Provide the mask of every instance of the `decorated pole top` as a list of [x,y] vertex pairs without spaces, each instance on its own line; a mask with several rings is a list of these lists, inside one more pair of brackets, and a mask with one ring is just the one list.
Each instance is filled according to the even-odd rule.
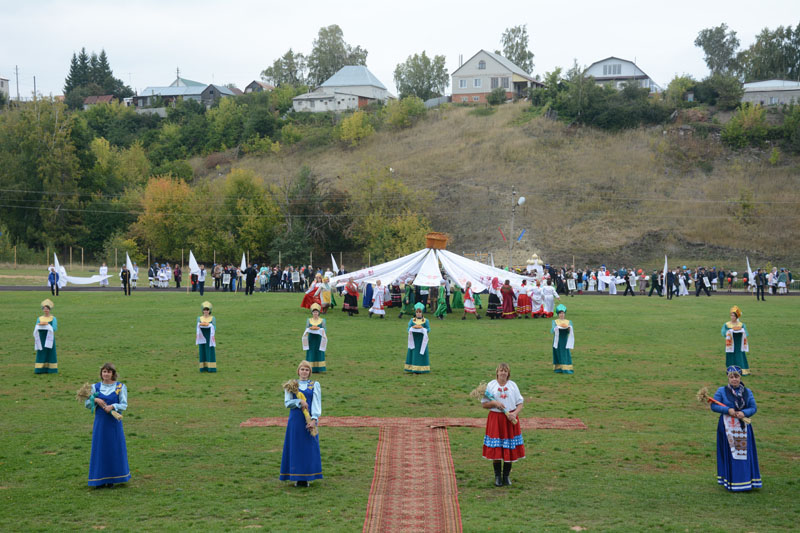
[[446,245],[448,240],[448,235],[444,233],[436,232],[431,232],[426,235],[426,248],[443,250],[446,249]]

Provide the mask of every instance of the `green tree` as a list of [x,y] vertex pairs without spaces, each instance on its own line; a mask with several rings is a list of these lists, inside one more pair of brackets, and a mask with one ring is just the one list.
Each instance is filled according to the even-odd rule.
[[349,65],[366,65],[367,51],[359,46],[352,47],[344,41],[342,29],[335,24],[320,29],[317,37],[313,42],[312,51],[308,58],[309,85],[320,85],[343,67]]
[[487,103],[493,106],[503,104],[506,100],[506,90],[502,87],[498,87],[493,89],[487,97]]
[[677,108],[687,105],[686,98],[687,93],[691,91],[695,86],[697,82],[689,75],[680,76],[676,75],[670,82],[665,92],[664,96],[667,103],[671,106]]
[[705,55],[704,59],[712,75],[717,74],[727,74],[736,71],[736,53],[740,43],[735,31],[728,29],[727,25],[724,23],[720,25],[712,28],[707,28],[700,31],[694,42],[695,46],[703,49]]
[[206,114],[209,129],[208,136],[208,149],[213,150],[222,150],[234,147],[240,143],[244,129],[244,118],[243,109],[236,102],[235,98],[222,98],[219,102],[217,106],[209,110]]
[[750,82],[771,79],[800,80],[800,22],[794,30],[790,26],[785,27],[780,26],[773,30],[765,28],[760,32],[752,45],[738,54],[738,61],[740,73],[746,82]]
[[450,77],[445,65],[446,59],[444,55],[437,55],[430,59],[424,50],[422,53],[409,56],[405,62],[397,65],[394,72],[394,79],[401,98],[412,96],[425,100],[443,95],[449,84]]
[[730,74],[717,74],[708,77],[696,85],[696,99],[700,102],[719,107],[720,109],[729,110],[735,109],[739,106],[743,92],[743,88],[738,78]]
[[508,59],[527,73],[532,73],[534,66],[533,60],[534,56],[533,52],[529,50],[529,38],[527,30],[527,25],[520,25],[508,28],[503,33],[501,39],[501,43],[503,47],[502,52],[498,50],[495,53]]
[[143,248],[150,248],[156,255],[173,258],[180,257],[180,250],[185,247],[192,232],[192,218],[201,209],[194,193],[185,182],[169,177],[153,177],[147,182],[142,200],[142,211],[131,231]]
[[65,80],[64,93],[65,95],[77,88],[90,84],[90,74],[89,57],[84,47],[79,54],[73,53],[68,74]]
[[383,108],[382,111],[386,123],[396,128],[401,128],[410,127],[414,121],[425,114],[426,110],[424,103],[421,99],[415,96],[411,96],[398,100],[391,99]]
[[728,145],[733,148],[741,149],[749,145],[754,146],[761,146],[766,139],[768,131],[768,125],[766,119],[766,111],[761,105],[755,105],[743,104],[725,126],[722,131],[721,136],[721,140]]
[[83,47],[79,55],[73,54],[64,88],[65,102],[72,109],[80,109],[86,96],[99,95],[112,95],[119,99],[125,98],[133,95],[133,91],[120,80],[114,77],[106,54],[103,49],[99,55],[93,52],[90,57]]
[[284,55],[274,61],[272,66],[266,68],[261,74],[262,80],[278,87],[286,85],[298,87],[306,84],[306,77],[307,65],[305,56],[301,53],[296,53],[290,48]]

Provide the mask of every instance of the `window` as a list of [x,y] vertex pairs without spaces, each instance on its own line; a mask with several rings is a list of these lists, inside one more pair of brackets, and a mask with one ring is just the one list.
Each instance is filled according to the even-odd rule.
[[466,103],[467,102],[469,101],[469,98],[465,96],[461,98],[461,101]]
[[491,80],[491,88],[494,89],[499,87],[499,78],[495,77],[492,77]]
[[314,100],[310,100],[310,108],[314,109],[315,107],[315,102]]
[[486,68],[486,63],[484,60],[480,60],[478,64],[478,69],[481,70],[485,70]]
[[778,104],[778,98],[776,97],[770,97],[770,105],[773,105]]
[[459,88],[465,89],[468,85],[468,83],[466,79],[460,79],[459,82]]
[[473,81],[473,87],[476,88],[481,88],[482,84],[481,83],[481,79],[479,78],[475,78]]
[[509,77],[505,77],[501,78],[501,86],[504,88],[509,88]]
[[603,75],[607,75],[608,73],[608,65],[603,65]]
[[473,101],[477,102],[481,99],[480,98],[479,96],[473,96]]

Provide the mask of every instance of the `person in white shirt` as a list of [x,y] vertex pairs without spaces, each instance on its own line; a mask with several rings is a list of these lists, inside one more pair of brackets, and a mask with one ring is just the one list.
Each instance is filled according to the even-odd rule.
[[516,384],[510,380],[510,369],[508,364],[500,363],[496,369],[496,378],[487,385],[481,401],[482,407],[490,411],[487,420],[482,457],[493,461],[496,486],[511,485],[510,474],[512,463],[525,458],[525,446],[518,417],[523,407],[524,400]]
[[[108,275],[108,268],[105,262],[104,261],[102,265],[99,269],[99,275],[104,276]],[[103,287],[108,287],[109,285],[108,278],[104,279],[100,281],[100,286]]]

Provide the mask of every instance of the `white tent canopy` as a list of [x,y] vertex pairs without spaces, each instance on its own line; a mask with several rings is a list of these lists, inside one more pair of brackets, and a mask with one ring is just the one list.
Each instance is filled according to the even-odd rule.
[[490,286],[494,277],[501,283],[508,279],[512,286],[520,286],[523,280],[530,282],[536,278],[524,276],[471,260],[445,250],[426,248],[391,261],[332,278],[331,283],[337,285],[343,285],[351,278],[360,283],[374,283],[379,279],[382,285],[391,284],[398,280],[402,282],[422,286],[438,286],[442,280],[439,265],[458,286],[464,288],[469,280],[475,292],[482,292]]

